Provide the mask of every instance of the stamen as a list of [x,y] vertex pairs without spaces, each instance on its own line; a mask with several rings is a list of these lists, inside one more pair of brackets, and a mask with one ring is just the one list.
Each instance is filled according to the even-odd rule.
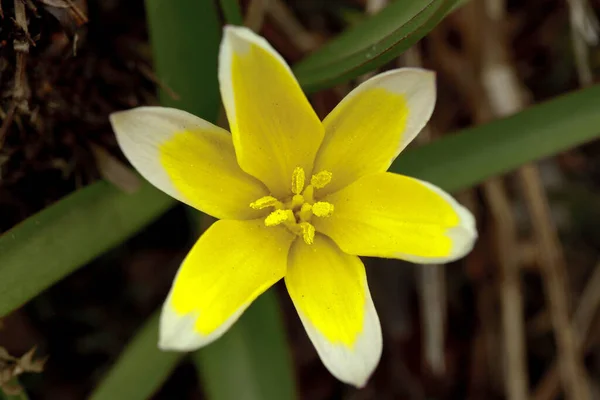
[[301,194],[305,184],[305,172],[303,168],[301,167],[296,167],[293,172],[292,177],[292,193],[297,194]]
[[309,221],[312,214],[311,210],[312,208],[311,204],[307,203],[303,203],[305,204],[302,204],[301,208],[298,214],[298,217],[301,222]]
[[319,192],[315,192],[330,183],[332,176],[331,172],[324,170],[312,176],[309,184],[307,185],[305,171],[302,167],[296,167],[293,172],[292,177],[292,194],[291,198],[288,196],[282,201],[270,195],[262,197],[251,203],[250,207],[256,210],[260,210],[272,207],[275,209],[264,218],[264,224],[268,227],[282,225],[293,234],[301,237],[304,242],[309,245],[314,243],[316,232],[315,226],[311,223],[311,219],[315,217],[319,217],[323,218],[331,216],[334,211],[334,205],[325,201],[315,201],[315,193],[318,198]]
[[312,185],[308,185],[305,189],[303,193],[303,194],[305,201],[305,202],[312,203],[314,202],[314,188]]
[[291,206],[292,209],[296,209],[298,207],[302,206],[305,202],[304,196],[299,194],[295,194],[292,199]]
[[305,243],[310,245],[314,243],[315,229],[313,225],[307,222],[303,222],[299,224],[299,225],[301,229],[302,237],[305,242]]
[[285,222],[289,220],[293,221],[294,217],[293,212],[290,210],[279,209],[274,211],[266,217],[264,222],[266,226],[275,226]]
[[320,217],[328,217],[332,215],[334,210],[334,208],[333,204],[326,202],[317,202],[312,205],[312,212],[315,216]]
[[322,188],[329,184],[332,178],[332,173],[328,171],[324,170],[312,176],[311,181],[311,185],[318,189]]
[[258,210],[263,209],[269,207],[274,207],[281,206],[281,204],[277,199],[272,196],[265,196],[261,198],[260,198],[252,203],[250,205],[251,208]]

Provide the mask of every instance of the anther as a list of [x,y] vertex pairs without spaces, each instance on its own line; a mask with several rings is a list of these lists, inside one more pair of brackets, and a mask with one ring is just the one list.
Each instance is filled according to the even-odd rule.
[[271,196],[265,196],[263,197],[258,199],[250,204],[250,207],[257,210],[263,209],[269,207],[276,207],[281,205],[281,203],[275,198]]
[[334,210],[334,208],[333,204],[326,202],[317,202],[312,205],[312,212],[315,216],[320,217],[328,217],[332,215]]
[[292,211],[290,210],[279,209],[274,211],[265,218],[264,222],[266,226],[275,226],[285,222],[289,220],[294,220],[294,216]]
[[318,189],[322,188],[329,184],[332,178],[332,173],[328,171],[324,170],[312,176],[311,181],[311,185]]
[[304,242],[310,245],[314,243],[315,231],[315,229],[313,225],[307,222],[303,222],[299,224]]
[[305,172],[303,168],[301,167],[296,167],[293,172],[292,177],[292,193],[297,194],[301,194],[305,184]]

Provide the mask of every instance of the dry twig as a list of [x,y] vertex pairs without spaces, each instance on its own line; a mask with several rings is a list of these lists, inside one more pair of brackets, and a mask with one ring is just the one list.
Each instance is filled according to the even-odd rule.
[[419,281],[420,287],[421,313],[422,313],[424,338],[423,342],[424,360],[429,370],[436,376],[442,376],[445,372],[445,358],[444,345],[446,314],[446,304],[445,273],[444,266],[434,265],[423,265],[419,267],[420,277]]
[[[591,326],[595,316],[600,308],[600,263],[598,263],[595,268],[590,279],[581,296],[573,318],[573,328],[577,335],[578,344],[581,350],[585,351],[589,344],[589,339],[592,332]],[[552,400],[558,397],[560,393],[559,378],[559,371],[556,361],[548,370],[537,387],[532,397],[535,400]]]
[[269,7],[270,0],[250,0],[244,21],[244,25],[256,32],[259,31],[263,24],[266,12]]
[[279,28],[296,47],[304,53],[312,52],[319,44],[315,36],[302,25],[282,0],[269,0],[268,8],[267,11]]
[[570,323],[569,316],[569,305],[567,299],[567,292],[565,262],[560,243],[558,239],[554,225],[551,219],[550,212],[538,172],[533,166],[527,165],[520,170],[519,179],[531,214],[534,231],[541,248],[540,257],[543,263],[543,273],[549,307],[558,348],[558,365],[561,379],[568,399],[577,400],[589,398],[589,388],[574,330]]
[[[558,239],[537,167],[533,165],[525,165],[519,169],[517,174],[523,190],[528,208],[530,212],[535,235],[541,250],[542,273],[558,347],[558,355],[562,379],[568,399],[581,400],[589,398],[588,387],[581,358],[576,345],[574,333],[569,322],[569,311],[565,267],[561,244]],[[499,116],[509,115],[523,108],[524,104],[522,91],[515,71],[510,63],[506,44],[499,41],[498,30],[494,36],[492,26],[497,29],[505,7],[501,0],[487,0],[487,10],[492,22],[486,30],[488,41],[484,47],[484,56],[487,60],[483,78],[494,113]]]
[[590,8],[586,0],[566,0],[569,7],[570,28],[576,67],[577,69],[579,81],[581,86],[590,86],[593,82],[593,75],[589,59],[589,53],[588,46],[597,44],[599,39],[598,35],[599,25],[593,11],[587,12]]
[[484,185],[484,189],[495,223],[497,238],[497,253],[501,270],[500,290],[502,309],[502,324],[507,362],[505,383],[506,387],[507,397],[512,400],[526,400],[528,396],[527,379],[527,373],[525,367],[525,351],[523,303],[519,270],[519,262],[518,255],[514,252],[517,240],[516,225],[509,201],[500,179],[490,179]]

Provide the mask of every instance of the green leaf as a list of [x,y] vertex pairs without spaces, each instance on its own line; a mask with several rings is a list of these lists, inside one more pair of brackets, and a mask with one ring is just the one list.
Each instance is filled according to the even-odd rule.
[[92,394],[89,400],[112,400],[116,399],[139,400],[147,400],[160,387],[185,353],[169,352],[162,352],[157,349],[158,337],[159,311],[147,321],[147,322],[128,345],[102,382]]
[[448,12],[458,4],[459,0],[400,0],[393,2],[380,12],[344,32],[324,45],[294,67],[294,72],[305,91],[312,92],[345,82],[383,65],[396,57],[418,41],[436,26]]
[[107,182],[97,182],[68,196],[37,214],[0,236],[0,317],[6,315],[73,271],[89,262],[99,255],[119,244],[134,234],[164,212],[175,203],[173,199],[145,183],[134,195],[126,194]]
[[248,400],[292,400],[297,398],[292,370],[292,364],[277,302],[275,290],[271,289],[259,297],[223,337],[213,344],[196,353],[194,359],[203,375],[203,387],[210,400],[219,400],[243,399]]
[[238,0],[219,0],[220,5],[225,19],[228,24],[237,25],[242,25],[244,23]]
[[469,128],[455,134],[447,136],[428,145],[402,154],[391,167],[391,171],[417,177],[431,182],[449,191],[456,191],[470,187],[491,177],[505,173],[527,163],[564,151],[600,136],[600,113],[598,109],[598,99],[600,99],[600,84],[589,88],[561,96],[548,102],[533,106],[513,116],[483,125]]
[[220,103],[217,75],[217,58],[221,34],[221,27],[216,7],[212,0],[146,0],[146,9],[150,36],[154,57],[154,68],[157,75],[164,84],[178,95],[177,100],[164,91],[159,92],[162,106],[179,108],[210,121],[215,121],[218,115]]

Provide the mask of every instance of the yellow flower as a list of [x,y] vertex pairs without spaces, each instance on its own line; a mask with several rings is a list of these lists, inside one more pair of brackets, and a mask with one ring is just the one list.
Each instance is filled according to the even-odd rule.
[[184,259],[162,311],[159,348],[186,351],[196,349],[219,338],[258,296],[282,278],[308,334],[327,369],[340,381],[363,387],[379,360],[382,348],[380,324],[368,289],[364,266],[358,255],[394,258],[420,263],[444,263],[461,257],[470,251],[477,236],[473,216],[444,191],[424,181],[385,172],[399,152],[405,148],[430,118],[435,102],[435,74],[419,69],[397,69],[373,77],[353,90],[322,122],[318,118],[284,60],[264,39],[242,27],[225,27],[219,58],[220,89],[232,134],[182,110],[157,107],[142,107],[110,115],[120,147],[133,165],[150,183],[179,200],[219,219],[202,236]]

